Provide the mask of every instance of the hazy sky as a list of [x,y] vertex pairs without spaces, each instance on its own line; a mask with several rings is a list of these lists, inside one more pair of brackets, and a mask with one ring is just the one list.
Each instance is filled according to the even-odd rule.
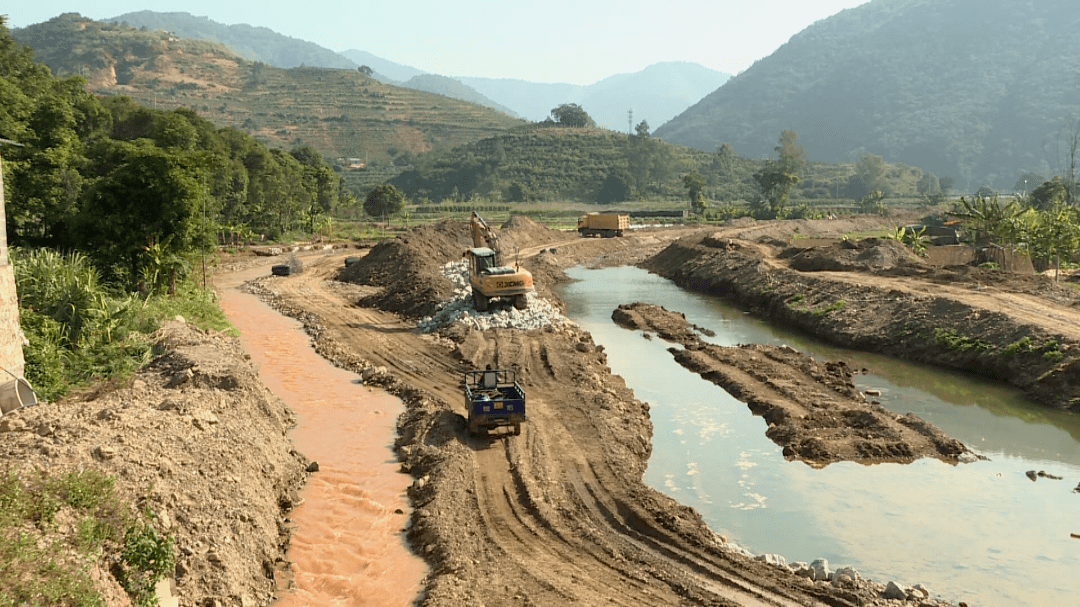
[[442,75],[517,78],[531,81],[590,84],[613,74],[635,72],[660,61],[687,61],[732,74],[745,70],[756,60],[765,57],[806,26],[868,0],[619,0],[551,0],[527,4],[504,0],[304,0],[251,2],[243,0],[12,0],[0,9],[13,29],[39,23],[66,12],[76,12],[93,19],[104,19],[135,11],[186,12],[228,25],[242,23],[263,27],[337,51],[356,49],[402,64]]

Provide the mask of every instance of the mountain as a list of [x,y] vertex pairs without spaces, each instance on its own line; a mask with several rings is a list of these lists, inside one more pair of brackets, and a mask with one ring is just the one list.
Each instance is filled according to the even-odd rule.
[[660,62],[635,73],[614,75],[591,85],[553,84],[534,83],[515,79],[503,79],[460,77],[460,81],[530,120],[539,121],[547,117],[552,109],[564,103],[578,103],[602,127],[621,132],[627,132],[629,111],[633,111],[632,123],[636,125],[645,119],[653,128],[664,123],[727,81],[731,76],[690,62]]
[[390,61],[376,56],[369,52],[353,49],[342,51],[340,54],[360,66],[368,65],[375,73],[385,77],[387,82],[394,84],[406,81],[414,77],[424,74],[422,70]]
[[509,115],[516,115],[513,111],[489,99],[470,87],[453,78],[431,74],[423,74],[412,77],[401,85],[416,90],[424,91],[475,103],[501,111]]
[[254,27],[246,24],[226,25],[213,21],[206,17],[199,17],[183,12],[168,12],[140,11],[124,14],[105,21],[113,23],[123,23],[133,27],[167,31],[179,38],[206,40],[222,43],[245,59],[263,62],[276,67],[287,68],[304,66],[349,69],[356,69],[359,65],[345,57],[314,43],[289,37],[264,27]]
[[771,157],[782,129],[795,130],[812,161],[850,161],[871,153],[957,179],[957,185],[969,191],[982,185],[1011,190],[1019,175],[1027,172],[1048,175],[1064,172],[1071,132],[1076,134],[1080,112],[1080,16],[1073,0],[875,0],[811,25],[778,49],[655,131],[657,137],[711,151],[723,142],[732,143],[740,156]]
[[72,12],[46,22],[12,31],[13,37],[35,50],[35,59],[49,66],[57,75],[78,74],[86,78],[90,91],[102,95],[125,95],[145,105],[160,109],[189,107],[217,125],[239,128],[278,148],[309,145],[329,157],[361,158],[371,167],[390,165],[395,158],[438,149],[448,149],[491,137],[526,123],[479,105],[421,91],[385,84],[356,70],[308,67],[285,69],[243,59],[220,43],[179,38],[168,32],[92,21]]
[[106,21],[113,23],[123,23],[133,27],[167,31],[179,38],[205,40],[222,43],[245,59],[263,62],[275,67],[289,68],[302,66],[353,69],[365,64],[373,70],[372,76],[383,82],[438,94],[487,106],[511,115],[515,113],[460,82],[444,76],[427,75],[418,70],[382,59],[364,51],[352,50],[340,54],[313,43],[285,36],[263,27],[254,27],[245,24],[227,25],[183,12],[167,12],[141,11],[124,14]]

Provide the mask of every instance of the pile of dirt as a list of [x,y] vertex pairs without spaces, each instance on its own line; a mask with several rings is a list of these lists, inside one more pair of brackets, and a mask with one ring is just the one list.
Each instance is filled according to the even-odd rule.
[[[432,224],[420,226],[393,239],[383,241],[371,249],[361,260],[343,269],[336,278],[341,281],[379,287],[381,291],[358,300],[357,305],[391,311],[415,318],[433,315],[442,301],[450,300],[454,287],[440,270],[447,262],[458,261],[467,250],[473,247],[470,221],[442,220]],[[522,216],[512,216],[500,229],[498,233],[504,264],[514,264],[517,253],[525,249],[550,242],[564,236],[560,231],[550,229]],[[536,270],[546,276],[552,270],[538,265]],[[552,280],[543,280],[539,283],[549,290]]]
[[924,262],[905,245],[899,241],[887,239],[869,238],[856,241],[842,240],[830,246],[805,248],[790,247],[780,254],[779,258],[790,258],[790,267],[796,270],[805,272],[822,271],[878,271],[925,266]]
[[341,281],[380,287],[381,291],[357,301],[358,305],[394,311],[413,317],[429,316],[434,313],[439,302],[450,299],[454,286],[441,274],[441,267],[448,262],[459,260],[464,252],[473,245],[468,224],[460,221],[443,220],[436,223],[417,227],[406,233],[379,243],[357,262],[343,268],[336,278]]
[[[98,391],[14,411],[0,418],[0,440],[6,461],[24,475],[35,469],[56,473],[93,467],[115,477],[118,491],[152,514],[157,532],[176,538],[176,588],[185,605],[268,605],[276,595],[278,572],[288,569],[285,555],[291,532],[287,513],[298,501],[308,462],[293,448],[287,432],[295,423],[294,414],[262,384],[237,339],[219,334],[207,334],[180,320],[168,322],[159,333],[160,356],[120,388],[102,386]],[[110,605],[124,604],[115,591],[117,584],[106,575],[98,580]]]
[[716,332],[687,322],[685,314],[668,310],[662,306],[638,302],[628,304],[621,304],[612,312],[612,320],[621,327],[633,330],[650,331],[656,332],[658,336],[665,340],[686,345],[696,343],[700,340],[699,334],[714,336]]

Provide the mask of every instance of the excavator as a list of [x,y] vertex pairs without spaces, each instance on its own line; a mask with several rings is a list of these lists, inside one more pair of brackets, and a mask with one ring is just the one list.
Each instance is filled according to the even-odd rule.
[[521,268],[504,266],[497,235],[477,213],[473,210],[471,221],[471,234],[474,246],[466,252],[469,263],[469,273],[475,310],[482,312],[487,311],[491,300],[498,298],[511,301],[516,309],[526,309],[528,305],[527,294],[533,291],[533,278],[530,272]]

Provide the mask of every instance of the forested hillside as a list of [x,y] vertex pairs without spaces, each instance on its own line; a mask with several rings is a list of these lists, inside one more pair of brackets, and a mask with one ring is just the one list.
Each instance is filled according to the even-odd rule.
[[35,49],[35,56],[60,75],[77,74],[87,78],[92,92],[104,95],[125,95],[149,106],[159,108],[187,107],[218,125],[239,128],[274,147],[289,148],[307,144],[330,157],[358,158],[370,166],[390,164],[394,159],[436,149],[448,149],[500,133],[524,122],[476,104],[386,84],[355,70],[316,68],[277,69],[264,63],[244,60],[219,44],[196,40],[178,39],[166,33],[92,21],[75,14],[66,14],[44,23],[17,30],[13,36]]
[[969,192],[984,184],[1010,192],[1021,174],[1057,175],[1067,170],[1069,141],[1075,137],[1080,111],[1080,14],[1072,0],[875,0],[811,25],[777,50],[656,131],[658,137],[711,151],[724,142],[733,144],[740,155],[768,156],[781,129],[796,130],[811,159],[829,162],[855,161],[868,152],[955,178],[958,187]]
[[0,87],[4,101],[0,115],[0,134],[21,144],[3,148],[7,235],[12,246],[78,251],[96,261],[108,278],[130,285],[145,278],[147,271],[182,262],[180,254],[214,245],[216,233],[258,233],[275,235],[302,228],[309,231],[342,202],[338,176],[321,155],[310,147],[297,147],[288,152],[270,148],[235,128],[219,128],[189,109],[155,110],[118,96],[99,98],[84,89],[84,81],[77,76],[55,77],[45,65],[33,62],[31,49],[12,39],[0,18]]

